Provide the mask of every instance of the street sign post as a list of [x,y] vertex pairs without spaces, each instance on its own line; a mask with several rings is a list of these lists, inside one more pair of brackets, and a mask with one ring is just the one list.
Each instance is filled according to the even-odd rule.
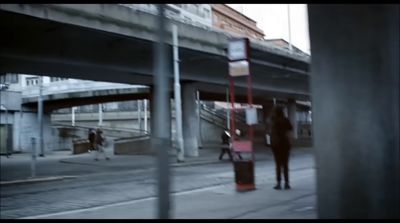
[[[249,59],[250,48],[249,46],[249,38],[234,38],[229,41],[228,49],[229,69],[230,90],[231,108],[231,127],[233,163],[235,175],[236,189],[239,191],[255,190],[255,185],[254,163],[253,138],[253,126],[257,121],[256,111],[252,104],[252,78],[250,70]],[[235,111],[234,78],[247,77],[247,100],[249,107],[246,111],[246,122],[248,125],[248,132],[247,139],[240,135],[235,134]]]

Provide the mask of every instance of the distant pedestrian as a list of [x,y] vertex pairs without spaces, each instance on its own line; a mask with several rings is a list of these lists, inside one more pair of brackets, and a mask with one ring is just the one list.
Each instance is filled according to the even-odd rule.
[[90,152],[96,149],[95,139],[96,135],[95,130],[91,128],[90,127],[88,135],[88,139],[90,144],[89,147],[88,152]]
[[101,152],[103,154],[106,160],[110,160],[110,159],[105,153],[104,148],[105,138],[103,134],[103,132],[99,127],[96,132],[95,143],[96,146],[95,161],[98,161],[98,156]]
[[225,153],[227,153],[231,161],[233,160],[231,152],[231,148],[230,148],[231,143],[230,141],[231,137],[228,129],[224,129],[224,130],[221,135],[222,144],[221,148],[221,152],[219,158],[220,161],[223,157]]
[[289,169],[288,165],[290,152],[291,147],[289,137],[289,133],[293,128],[290,122],[284,115],[283,111],[281,107],[274,107],[274,113],[272,118],[271,139],[271,145],[275,161],[276,167],[276,179],[277,183],[274,189],[281,189],[281,170],[283,167],[283,171],[285,183],[285,189],[290,189],[289,178]]

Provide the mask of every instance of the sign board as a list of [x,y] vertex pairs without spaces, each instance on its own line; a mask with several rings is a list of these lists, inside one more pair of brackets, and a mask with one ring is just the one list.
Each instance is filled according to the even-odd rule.
[[255,107],[250,107],[252,108],[246,108],[246,122],[248,125],[252,125],[257,124],[258,121],[257,116],[257,111]]
[[249,65],[248,61],[244,60],[241,61],[229,62],[229,75],[232,76],[245,76],[249,75]]
[[239,39],[233,39],[229,41],[228,48],[228,58],[230,61],[243,60],[247,60],[248,58],[248,41],[247,43],[248,39],[246,38],[241,38]]

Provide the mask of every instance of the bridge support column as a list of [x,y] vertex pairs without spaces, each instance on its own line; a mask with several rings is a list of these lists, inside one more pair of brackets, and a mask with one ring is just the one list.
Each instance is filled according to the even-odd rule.
[[288,102],[288,115],[290,122],[292,125],[293,126],[292,135],[293,138],[296,139],[298,138],[297,129],[298,124],[297,123],[296,101],[293,99],[289,99]]
[[[153,88],[151,88],[150,93],[150,133],[153,134],[155,129],[157,128],[157,123],[155,123],[154,103],[155,103],[154,97],[154,93]],[[172,122],[171,103],[171,99],[169,96],[169,103],[167,103],[168,109],[167,109],[164,111],[163,112],[167,113],[167,116],[170,117],[169,121],[164,125],[168,126],[165,128],[169,129],[168,133],[165,134],[167,134],[169,139],[173,138],[172,137],[171,131],[172,133]],[[171,146],[172,144],[170,140]]]
[[400,5],[394,5],[322,5],[308,5],[311,47],[312,51],[311,82],[314,145],[316,156],[318,218],[400,218],[400,197],[399,106],[399,49]]
[[184,145],[185,155],[189,157],[198,157],[199,153],[198,138],[199,125],[198,119],[198,115],[196,101],[196,90],[195,86],[191,83],[185,83],[182,85],[183,97],[182,105],[183,123],[183,129]]

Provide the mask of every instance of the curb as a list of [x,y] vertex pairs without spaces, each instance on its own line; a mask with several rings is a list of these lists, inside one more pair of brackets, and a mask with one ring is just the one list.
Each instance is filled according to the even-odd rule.
[[58,180],[69,179],[77,178],[77,176],[60,176],[58,177],[50,177],[34,178],[30,178],[22,180],[4,181],[0,181],[0,185],[4,185],[21,184],[35,183],[42,182],[54,181]]

